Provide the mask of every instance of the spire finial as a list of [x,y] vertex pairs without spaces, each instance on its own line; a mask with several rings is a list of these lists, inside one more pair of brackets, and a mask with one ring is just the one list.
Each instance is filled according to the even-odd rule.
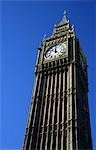
[[47,34],[44,34],[42,42],[43,40],[44,42],[46,35]]
[[74,25],[72,25],[71,29],[72,27],[72,31],[74,31]]
[[56,27],[56,24],[53,26]]
[[39,48],[37,49],[41,50],[41,48],[45,39],[46,35],[45,33],[43,36],[43,38],[40,44],[39,43]]
[[64,11],[64,15],[66,16],[67,15],[67,11],[65,9]]
[[67,12],[68,11],[64,10],[64,14],[63,21],[65,24],[67,22],[66,15],[67,17]]
[[63,17],[61,21],[57,26],[59,26],[63,24],[69,23],[69,19],[68,21],[66,17],[67,16],[67,12],[68,11],[64,10],[63,15]]

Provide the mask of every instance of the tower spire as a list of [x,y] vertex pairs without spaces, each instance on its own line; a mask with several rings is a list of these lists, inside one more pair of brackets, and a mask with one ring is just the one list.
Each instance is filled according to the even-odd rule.
[[67,17],[67,12],[68,11],[64,10],[63,17],[61,21],[58,25],[60,25],[65,24],[69,22],[69,20],[67,20],[66,15]]
[[67,12],[68,11],[64,10],[64,15],[62,20],[65,24],[67,22],[66,15],[67,17]]

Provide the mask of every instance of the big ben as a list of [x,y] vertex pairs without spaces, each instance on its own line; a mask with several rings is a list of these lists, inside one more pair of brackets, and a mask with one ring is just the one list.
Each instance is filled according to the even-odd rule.
[[81,47],[80,46],[80,42],[75,33],[74,28],[67,19],[66,15],[68,14],[64,10],[64,15],[60,23],[54,26],[52,35],[48,38],[44,38],[41,45],[38,49],[38,55],[36,64],[35,75],[35,82],[34,87],[31,104],[29,113],[27,126],[26,131],[23,148],[25,150],[92,150],[92,144],[91,135],[90,122],[88,102],[88,84],[87,63],[86,58]]

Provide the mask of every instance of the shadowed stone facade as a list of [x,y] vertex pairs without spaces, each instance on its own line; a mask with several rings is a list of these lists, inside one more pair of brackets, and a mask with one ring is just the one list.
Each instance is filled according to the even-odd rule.
[[54,26],[54,29],[51,37],[43,39],[41,45],[38,49],[38,55],[37,59],[35,72],[36,76],[35,82],[30,109],[28,120],[24,142],[23,149],[26,150],[67,150],[92,150],[91,132],[90,127],[90,122],[88,104],[88,83],[87,68],[87,64],[86,59],[80,46],[80,43],[78,39],[75,34],[73,25],[71,28],[69,21],[66,18],[66,10],[64,16],[60,23]]

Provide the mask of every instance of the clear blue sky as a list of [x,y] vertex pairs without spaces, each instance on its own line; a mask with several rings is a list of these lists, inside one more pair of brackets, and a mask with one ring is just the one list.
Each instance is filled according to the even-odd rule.
[[62,18],[64,9],[68,11],[68,18],[71,24],[74,24],[76,33],[80,40],[81,45],[87,58],[88,64],[89,86],[89,105],[92,134],[93,146],[94,150],[96,150],[96,40],[96,7],[95,2],[70,2],[72,1],[66,2],[55,1],[43,2],[19,1],[15,2],[9,1],[4,2],[3,0],[1,7],[2,9],[1,18],[1,26],[2,24],[1,41],[2,45],[0,51],[2,52],[1,65],[0,75],[2,82],[0,89],[2,95],[0,97],[0,112],[1,116],[0,121],[0,130],[1,139],[0,150],[13,149],[17,150],[22,148],[25,131],[31,98],[31,94],[33,86],[34,80],[34,71],[37,53],[37,49],[45,33],[46,33],[48,37],[52,33],[54,25],[58,23]]

